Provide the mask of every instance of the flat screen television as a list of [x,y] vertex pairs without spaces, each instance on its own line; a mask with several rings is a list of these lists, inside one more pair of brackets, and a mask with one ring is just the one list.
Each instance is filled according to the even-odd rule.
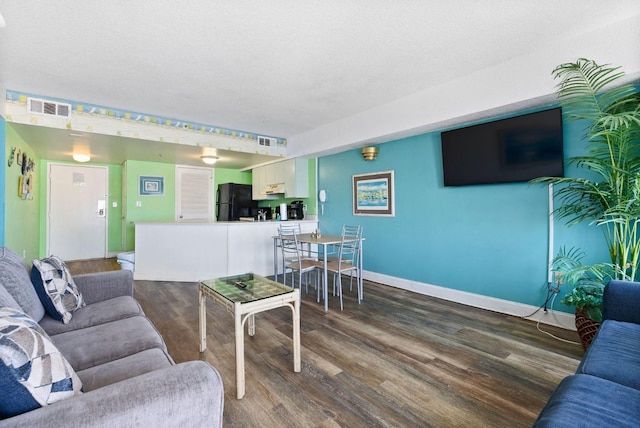
[[449,186],[521,182],[544,176],[564,177],[562,111],[559,107],[552,109],[442,132],[441,137],[444,185]]

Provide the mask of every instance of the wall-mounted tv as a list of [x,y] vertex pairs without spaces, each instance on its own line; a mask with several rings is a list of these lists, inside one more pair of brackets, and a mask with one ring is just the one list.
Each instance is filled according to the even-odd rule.
[[451,186],[519,182],[525,182],[538,177],[547,176],[564,177],[562,112],[560,107],[552,109],[447,131],[441,133],[444,185]]

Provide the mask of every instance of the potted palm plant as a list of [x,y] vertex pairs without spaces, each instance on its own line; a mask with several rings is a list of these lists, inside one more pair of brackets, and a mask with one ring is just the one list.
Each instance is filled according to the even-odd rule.
[[564,298],[564,302],[576,307],[576,323],[578,327],[579,318],[585,317],[595,324],[601,321],[600,311],[603,288],[610,279],[637,280],[640,252],[640,232],[637,225],[640,220],[640,100],[637,89],[631,84],[617,85],[626,74],[617,67],[598,64],[591,60],[582,58],[573,63],[560,64],[553,72],[554,78],[559,79],[557,93],[567,121],[583,120],[587,125],[583,140],[586,145],[586,154],[569,159],[569,163],[586,172],[585,177],[544,177],[533,180],[534,183],[554,184],[554,196],[559,203],[554,211],[557,218],[566,220],[567,226],[585,222],[602,230],[610,257],[610,261],[588,266],[583,265],[581,261],[583,254],[580,250],[565,251],[561,250],[553,262],[553,270],[563,273],[563,283],[573,287],[572,291]]

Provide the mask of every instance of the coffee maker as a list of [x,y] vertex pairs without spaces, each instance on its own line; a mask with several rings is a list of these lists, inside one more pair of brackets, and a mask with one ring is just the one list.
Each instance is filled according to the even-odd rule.
[[300,200],[292,201],[288,208],[288,220],[302,220],[304,217],[304,201]]

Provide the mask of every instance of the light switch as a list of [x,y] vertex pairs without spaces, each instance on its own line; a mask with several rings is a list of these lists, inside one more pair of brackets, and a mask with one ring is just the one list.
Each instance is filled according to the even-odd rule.
[[118,204],[117,202],[112,202],[112,206],[113,208],[117,208]]
[[137,207],[141,207],[142,205],[141,201],[136,201],[136,205]]

